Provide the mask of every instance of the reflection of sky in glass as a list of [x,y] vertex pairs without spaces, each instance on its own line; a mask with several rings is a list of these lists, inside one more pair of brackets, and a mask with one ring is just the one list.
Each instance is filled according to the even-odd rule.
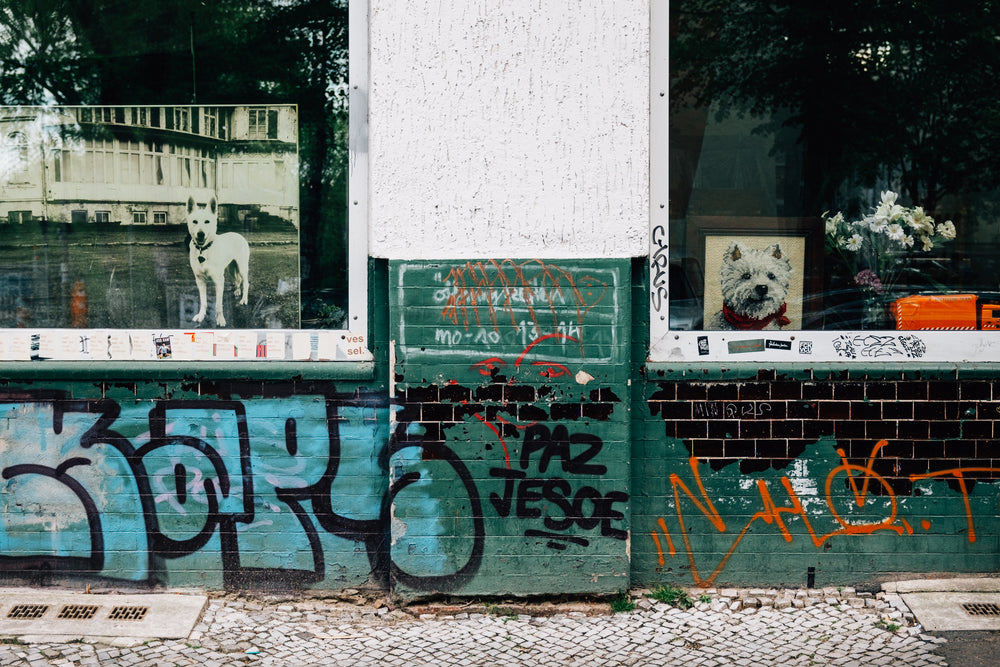
[[0,120],[10,120],[23,115],[27,118],[10,124],[11,129],[16,126],[16,130],[6,129],[0,133],[0,186],[5,185],[33,164],[42,162],[45,150],[67,150],[81,155],[84,150],[84,142],[79,136],[79,129],[72,117],[54,110],[40,108],[0,107]]

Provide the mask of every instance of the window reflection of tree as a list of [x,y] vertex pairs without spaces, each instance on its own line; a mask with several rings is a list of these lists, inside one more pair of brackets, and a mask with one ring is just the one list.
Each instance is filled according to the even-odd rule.
[[[299,124],[302,302],[316,311],[338,305],[347,308],[347,118],[348,0],[216,0],[134,1],[0,0],[0,103],[8,105],[123,105],[117,120],[112,109],[105,107],[103,121],[127,123],[138,105],[150,107],[150,122],[159,125],[160,104],[298,104]],[[185,107],[164,106],[164,123],[191,131],[193,121]],[[211,173],[192,172],[185,163],[185,183],[209,182]],[[70,168],[61,155],[58,169]],[[215,131],[224,137],[229,128],[216,127]],[[211,130],[212,116],[204,120]]]

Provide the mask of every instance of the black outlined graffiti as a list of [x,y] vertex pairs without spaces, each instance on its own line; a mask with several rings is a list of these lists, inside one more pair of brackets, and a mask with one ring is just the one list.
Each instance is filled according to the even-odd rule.
[[[467,495],[473,527],[472,536],[472,548],[465,562],[453,573],[430,576],[419,576],[406,571],[395,562],[390,560],[391,576],[393,581],[418,590],[448,590],[466,583],[479,571],[485,548],[485,529],[481,502],[478,489],[468,469],[458,456],[445,443],[426,440],[420,437],[413,441],[406,433],[406,424],[400,424],[391,445],[391,453],[397,453],[406,448],[417,447],[421,449],[421,458],[445,461],[457,475]],[[406,487],[420,480],[420,473],[409,472],[392,481],[383,511],[384,519],[388,521],[388,507]]]
[[900,336],[899,339],[900,344],[906,352],[907,356],[913,358],[922,358],[925,354],[927,350],[926,343],[921,339],[913,334],[908,336]]
[[[19,447],[0,452],[4,503],[27,502],[36,512],[18,510],[23,520],[38,520],[39,513],[57,514],[63,506],[84,518],[86,534],[60,535],[60,525],[46,531],[52,543],[71,539],[78,553],[85,541],[87,556],[60,555],[59,550],[24,541],[10,522],[0,525],[0,564],[7,576],[35,579],[46,573],[89,578],[96,577],[154,585],[170,583],[168,562],[195,555],[219,553],[224,588],[297,588],[321,582],[330,575],[324,545],[331,535],[358,544],[368,557],[370,583],[387,589],[391,576],[416,590],[452,591],[477,574],[486,544],[479,492],[465,465],[445,444],[379,434],[377,426],[351,434],[355,460],[370,460],[377,471],[361,482],[340,474],[345,455],[343,438],[347,414],[368,414],[370,424],[388,424],[385,398],[355,394],[340,395],[290,383],[254,387],[253,398],[233,399],[248,388],[237,384],[216,386],[220,399],[154,400],[123,415],[121,403],[108,399],[74,400],[65,391],[0,393],[0,407],[9,417],[30,414],[36,419],[7,419],[26,432],[12,439]],[[389,542],[390,508],[400,493],[419,479],[419,473],[408,473],[388,484],[388,462],[395,453],[410,448],[449,464],[463,484],[474,513],[472,547],[464,564],[454,572],[408,573],[393,562]],[[102,480],[121,479],[128,506],[118,512],[96,500]],[[134,570],[107,569],[110,559],[122,557],[121,536],[133,532],[142,546],[133,550]],[[48,499],[31,493],[36,480],[66,489],[74,499],[45,510]],[[342,508],[340,485],[351,485],[352,493],[371,500],[364,507]],[[33,451],[24,443],[46,441],[46,452]],[[278,406],[299,416],[271,418]],[[248,539],[255,545],[249,558],[243,553]],[[274,530],[250,529],[260,521]]]
[[[587,484],[574,490],[572,482],[560,477],[528,477],[527,470],[531,467],[534,454],[538,453],[537,472],[543,476],[557,460],[562,472],[577,475],[591,475],[599,478],[607,472],[607,466],[591,462],[602,450],[603,442],[594,435],[579,433],[569,434],[567,427],[561,424],[551,430],[541,423],[527,427],[519,461],[520,470],[508,468],[492,468],[489,475],[505,480],[503,494],[490,493],[490,501],[501,517],[515,516],[520,519],[541,519],[547,530],[527,529],[524,536],[548,538],[548,548],[562,550],[566,548],[562,540],[587,547],[590,541],[578,535],[569,535],[564,532],[576,526],[579,530],[590,530],[599,527],[602,536],[625,540],[628,532],[614,526],[612,522],[624,520],[624,514],[614,508],[614,504],[628,502],[628,495],[620,491],[611,491],[606,494]],[[533,505],[544,501],[555,507],[562,516],[542,515],[542,509]]]
[[854,359],[859,356],[874,359],[881,359],[889,357],[899,357],[922,358],[926,352],[926,343],[916,335],[902,336],[867,334],[852,335],[841,335],[833,341],[833,347],[839,356]]
[[660,312],[669,295],[668,286],[669,252],[667,241],[667,231],[661,224],[653,228],[651,242],[656,249],[650,256],[649,263],[651,274],[650,294],[653,311]]
[[[48,560],[44,558],[34,559],[30,557],[19,562],[28,565],[31,570],[51,571],[57,569],[74,572],[82,571],[95,574],[100,572],[104,564],[104,553],[103,534],[98,507],[93,498],[79,482],[67,474],[68,470],[76,466],[89,465],[91,460],[80,457],[67,460],[56,468],[34,464],[23,464],[11,466],[3,470],[2,479],[11,480],[23,475],[38,475],[55,480],[70,490],[79,501],[87,516],[90,541],[90,557],[85,559],[71,556],[61,557],[56,560]],[[0,563],[11,562],[12,557],[0,555]]]
[[[503,494],[508,480],[490,474],[490,465],[511,467],[510,454],[473,474],[463,454],[441,435],[445,426],[402,420],[390,431],[389,402],[385,394],[337,393],[329,383],[222,383],[200,385],[201,398],[118,401],[107,398],[79,399],[64,391],[9,391],[0,393],[0,499],[6,517],[0,525],[0,567],[9,579],[35,579],[46,576],[108,580],[155,586],[177,584],[177,573],[203,572],[225,589],[286,589],[359,584],[444,592],[458,590],[477,576],[487,549],[484,512],[497,509],[496,503],[483,503],[481,485],[487,482],[498,497],[511,494],[509,518],[534,514],[533,492],[561,510],[523,531],[526,537],[547,540],[551,548],[589,544],[586,530],[623,540],[625,523],[619,504],[628,501],[623,491],[598,491],[600,484],[583,482],[574,476],[601,477],[602,440],[576,427],[538,423],[567,418],[535,407],[536,417],[505,419],[498,411],[483,417],[470,406],[465,415],[478,418],[500,438],[526,436],[514,465],[523,476],[510,494]],[[440,562],[415,561],[393,544],[396,513],[445,489],[442,508],[461,508],[463,519],[458,532],[422,535],[418,550],[440,549]],[[539,397],[554,387],[553,380],[574,378],[564,364],[546,361],[536,347],[543,340],[559,345],[577,343],[573,337],[553,333],[534,341],[514,357],[488,360],[475,368],[506,387],[516,378],[536,383]],[[592,404],[574,402],[575,414],[606,421],[619,398],[605,388],[591,391]],[[368,568],[343,564],[352,555]],[[48,497],[54,489],[61,498],[57,505]]]

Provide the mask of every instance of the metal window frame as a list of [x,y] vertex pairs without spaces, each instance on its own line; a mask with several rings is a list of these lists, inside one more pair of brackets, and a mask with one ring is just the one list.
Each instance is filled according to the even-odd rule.
[[649,280],[649,361],[656,364],[664,363],[683,364],[708,362],[733,363],[870,365],[884,363],[899,363],[915,367],[920,364],[1000,362],[1000,336],[991,331],[847,331],[821,330],[777,331],[676,331],[669,329],[668,270],[657,280],[657,268],[669,269],[669,0],[650,0],[649,203],[649,250],[647,267]]
[[[355,339],[351,346],[360,352],[346,359],[316,361],[274,360],[175,360],[167,359],[151,361],[122,359],[103,361],[47,359],[43,362],[8,358],[0,360],[0,367],[8,377],[22,375],[36,377],[44,366],[43,374],[64,374],[67,368],[86,377],[100,369],[118,369],[123,376],[129,376],[141,367],[145,372],[166,377],[227,376],[236,369],[262,377],[287,377],[291,374],[306,377],[339,377],[357,379],[371,377],[374,372],[370,341],[368,303],[368,239],[369,209],[368,107],[370,70],[369,31],[370,4],[368,0],[348,0],[349,56],[348,207],[348,286],[347,321],[341,330],[329,331],[347,340]],[[184,105],[161,105],[164,115],[174,122]],[[109,106],[102,110],[106,122],[114,122]],[[320,331],[313,329],[285,330],[285,332],[308,334]],[[125,329],[126,334],[139,330]],[[188,130],[192,120],[188,115]],[[90,330],[78,330],[85,335]],[[58,152],[53,157],[58,162]]]

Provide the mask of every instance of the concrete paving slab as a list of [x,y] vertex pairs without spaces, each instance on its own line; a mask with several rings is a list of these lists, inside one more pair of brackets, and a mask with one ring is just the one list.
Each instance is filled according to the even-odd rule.
[[1000,592],[1000,577],[992,576],[975,576],[966,577],[908,580],[893,582],[882,583],[882,589],[887,593],[950,592]]
[[1000,630],[1000,593],[958,592],[914,592],[900,595],[907,606],[915,616],[918,623],[927,631]]
[[31,637],[37,636],[82,637],[116,637],[162,639],[178,639],[188,637],[208,602],[207,596],[184,594],[92,594],[17,588],[0,589],[0,636]]

